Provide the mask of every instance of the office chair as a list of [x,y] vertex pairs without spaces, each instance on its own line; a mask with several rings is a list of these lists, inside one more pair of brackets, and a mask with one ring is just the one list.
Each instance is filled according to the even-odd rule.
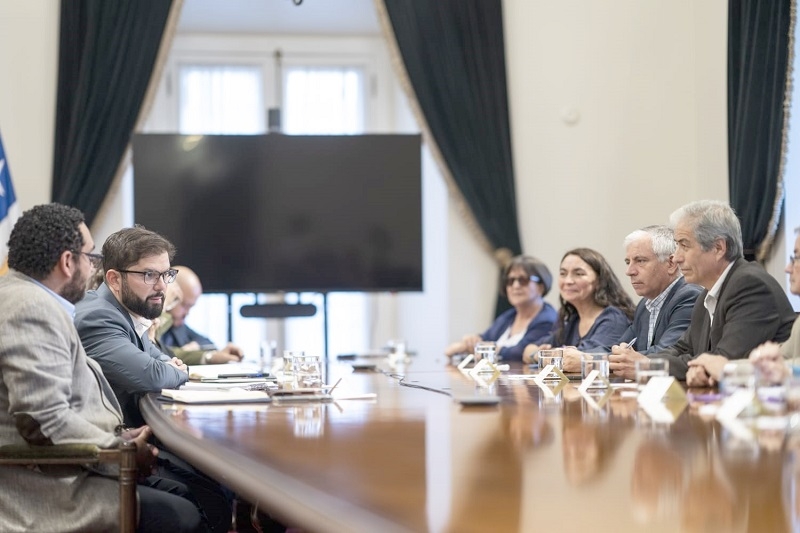
[[40,464],[61,465],[106,464],[119,464],[120,501],[119,518],[119,530],[123,533],[133,533],[136,528],[136,479],[137,475],[136,460],[136,447],[134,443],[125,441],[118,448],[110,449],[101,449],[93,445],[70,444],[49,446],[11,445],[0,446],[0,465],[17,465]]

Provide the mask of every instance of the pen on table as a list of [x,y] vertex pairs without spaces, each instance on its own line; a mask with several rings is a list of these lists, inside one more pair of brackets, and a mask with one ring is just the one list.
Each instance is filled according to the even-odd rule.
[[251,373],[244,373],[222,374],[217,375],[218,379],[235,378],[261,378],[268,377],[268,373],[258,372]]
[[330,395],[333,391],[339,384],[342,380],[341,376],[334,385],[328,390],[328,394]]

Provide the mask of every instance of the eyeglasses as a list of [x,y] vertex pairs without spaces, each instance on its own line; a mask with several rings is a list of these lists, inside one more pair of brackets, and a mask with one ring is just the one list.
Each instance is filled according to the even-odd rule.
[[506,278],[506,286],[510,287],[513,286],[514,282],[518,282],[521,287],[527,287],[531,281],[538,283],[542,280],[537,276],[519,277],[510,276]]
[[179,271],[175,269],[171,269],[161,272],[150,270],[144,271],[122,270],[117,270],[118,272],[139,274],[143,275],[144,282],[149,285],[155,285],[160,277],[166,284],[170,284],[174,282]]
[[74,250],[70,252],[74,253],[72,254],[82,255],[86,256],[90,263],[93,269],[98,269],[102,264],[103,260],[103,256],[100,254],[91,253],[79,251],[74,251]]

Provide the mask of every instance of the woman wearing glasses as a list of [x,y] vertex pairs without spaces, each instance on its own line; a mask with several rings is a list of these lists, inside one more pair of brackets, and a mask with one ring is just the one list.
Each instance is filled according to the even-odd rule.
[[580,371],[580,352],[595,351],[610,351],[611,346],[617,343],[630,324],[635,310],[632,300],[623,289],[618,279],[602,255],[594,250],[586,248],[578,248],[568,251],[562,258],[559,273],[559,286],[561,307],[556,324],[550,334],[525,348],[522,359],[526,362],[532,362],[537,351],[555,346],[565,348],[563,362],[564,371],[573,372]]
[[473,353],[476,344],[483,341],[493,341],[497,344],[498,354],[503,361],[521,361],[523,348],[546,334],[551,330],[557,315],[553,307],[542,299],[551,288],[552,276],[544,263],[530,256],[515,256],[504,270],[503,274],[504,294],[513,308],[502,313],[486,331],[479,335],[475,334],[466,336],[461,340],[453,343],[445,351],[446,356]]

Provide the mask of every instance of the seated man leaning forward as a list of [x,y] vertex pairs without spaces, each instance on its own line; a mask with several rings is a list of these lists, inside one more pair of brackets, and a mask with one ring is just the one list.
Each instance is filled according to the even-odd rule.
[[513,307],[501,314],[487,330],[481,334],[468,335],[450,345],[445,351],[445,355],[449,356],[474,353],[475,344],[484,341],[493,341],[497,343],[499,357],[504,361],[520,361],[525,346],[548,333],[552,327],[557,315],[553,307],[542,299],[551,287],[552,275],[544,263],[530,256],[521,255],[513,258],[503,271],[501,291]]
[[[677,246],[675,259],[687,282],[699,285],[705,289],[698,297],[694,307],[690,326],[675,345],[650,356],[669,359],[670,374],[681,380],[687,379],[688,362],[705,353],[723,355],[730,359],[743,359],[754,347],[768,340],[779,342],[786,340],[790,333],[795,314],[779,283],[758,264],[750,263],[744,259],[740,223],[733,210],[728,204],[720,201],[703,200],[688,204],[675,211],[670,218]],[[613,368],[632,364],[630,360],[641,356],[630,350],[609,357]]]
[[184,321],[203,292],[202,285],[196,273],[186,266],[175,266],[178,271],[177,284],[180,289],[181,298],[177,304],[166,309],[169,316],[164,319],[171,318],[171,324],[164,332],[159,339],[161,344],[171,349],[173,353],[188,365],[203,364],[217,364],[240,361],[243,355],[242,350],[236,345],[229,343],[222,349],[218,351],[211,340],[190,328]]
[[[612,347],[612,354],[618,355],[628,353],[625,362],[610,363],[615,375],[634,379],[634,361],[642,356],[662,351],[674,345],[680,338],[689,326],[695,301],[702,290],[699,286],[686,282],[674,261],[674,255],[676,247],[672,230],[668,226],[654,225],[637,230],[628,235],[624,240],[626,272],[637,295],[642,297],[636,308],[633,323],[621,337],[621,343]],[[627,343],[636,338],[633,347]],[[613,362],[616,357],[609,357]]]
[[98,362],[120,401],[127,425],[144,423],[138,408],[139,398],[145,393],[177,388],[188,380],[188,368],[181,360],[162,353],[150,340],[147,333],[153,321],[161,315],[167,285],[175,280],[178,272],[170,267],[170,261],[175,252],[172,244],[162,237],[141,227],[122,229],[111,235],[103,245],[105,280],[95,291],[89,291],[76,308],[75,322],[87,354]]
[[[749,360],[753,364],[772,381],[779,381],[788,376],[791,371],[792,360],[800,358],[800,319],[796,319],[793,324],[790,336],[786,341],[780,344],[769,342],[760,345],[750,353]],[[725,356],[705,354],[689,363],[691,367],[687,376],[687,382],[692,386],[714,385],[719,382],[724,366],[730,362]],[[785,271],[789,276],[790,292],[795,295],[800,295],[800,226],[795,231],[796,237],[793,254],[789,258]]]
[[[123,438],[137,445],[137,464],[141,480],[137,487],[137,531],[195,531],[201,526],[200,517],[184,485],[148,475],[156,460],[154,448],[146,443],[151,431],[147,426],[122,431],[122,412],[99,366],[87,357],[72,320],[75,305],[84,295],[86,282],[103,257],[93,252],[94,243],[80,210],[58,204],[38,205],[23,213],[13,228],[8,245],[9,273],[0,278],[0,372],[0,445],[29,443],[34,445],[87,444],[105,448],[117,447]],[[0,467],[0,531],[109,531],[119,528],[119,483],[109,475],[79,466],[31,465]]]
[[[178,272],[170,265],[175,253],[174,245],[162,236],[139,226],[121,229],[108,237],[103,246],[103,263],[106,280],[94,291],[89,291],[76,310],[75,323],[87,355],[99,363],[122,407],[125,424],[139,424],[144,421],[139,408],[139,399],[146,393],[178,388],[188,380],[188,368],[180,359],[167,356],[153,344],[148,335],[153,321],[161,315],[166,295],[167,285],[174,282]],[[169,477],[187,485],[203,512],[202,516],[212,531],[227,532],[230,526],[231,509],[228,495],[220,485],[162,447],[159,454],[157,472],[163,477]]]

